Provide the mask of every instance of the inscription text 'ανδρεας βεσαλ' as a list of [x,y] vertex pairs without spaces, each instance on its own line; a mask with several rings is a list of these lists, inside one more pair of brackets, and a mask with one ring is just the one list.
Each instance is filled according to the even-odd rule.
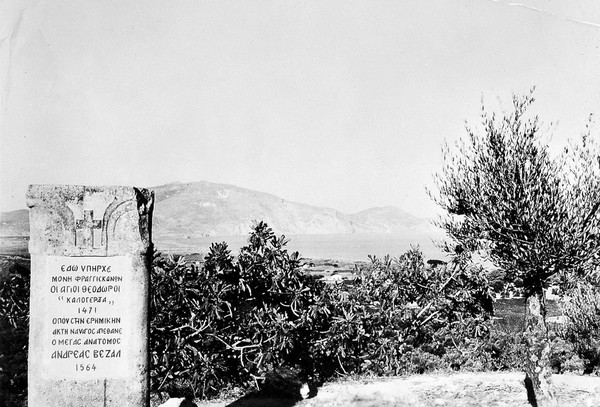
[[115,369],[123,369],[122,363],[125,359],[128,328],[127,320],[128,300],[132,285],[127,276],[130,260],[118,257],[63,257],[50,260],[48,266],[48,319],[46,336],[47,340],[46,359],[50,370],[64,372],[68,376],[93,378],[115,373]]

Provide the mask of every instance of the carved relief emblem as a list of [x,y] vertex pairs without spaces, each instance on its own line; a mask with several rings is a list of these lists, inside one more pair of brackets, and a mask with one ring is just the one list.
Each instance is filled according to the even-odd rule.
[[83,210],[83,219],[76,219],[75,240],[75,246],[83,248],[97,248],[101,247],[103,221],[94,219],[94,210]]
[[104,218],[108,203],[100,197],[89,194],[85,194],[82,201],[75,203],[67,203],[74,217],[74,244],[76,248],[86,250],[91,250],[103,248],[106,243],[103,238],[106,227]]

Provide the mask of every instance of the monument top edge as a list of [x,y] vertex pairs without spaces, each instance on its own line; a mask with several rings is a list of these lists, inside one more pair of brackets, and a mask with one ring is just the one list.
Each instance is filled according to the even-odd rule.
[[113,185],[109,186],[87,185],[53,184],[32,184],[28,186],[26,197],[29,208],[33,206],[40,201],[47,202],[57,201],[61,202],[68,201],[80,201],[87,196],[100,196],[104,195],[107,199],[121,198],[122,199],[130,199],[136,196],[136,191],[144,195],[149,196],[153,192],[146,188],[131,186],[121,186]]

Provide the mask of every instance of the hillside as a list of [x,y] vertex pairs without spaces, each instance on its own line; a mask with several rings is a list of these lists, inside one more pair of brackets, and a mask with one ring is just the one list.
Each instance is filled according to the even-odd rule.
[[17,211],[4,212],[0,213],[0,236],[29,236],[29,215],[27,209],[15,210]]
[[417,218],[396,208],[373,208],[354,214],[348,215],[331,208],[325,208],[289,201],[271,194],[246,189],[235,186],[205,182],[186,184],[169,184],[156,187],[155,230],[158,237],[162,234],[177,234],[193,236],[246,235],[253,220],[264,220],[278,233],[289,234],[332,234],[400,232],[426,224],[425,220]]
[[[394,207],[372,208],[353,214],[345,214],[331,208],[318,207],[286,200],[274,195],[229,185],[205,182],[173,183],[158,186],[153,188],[156,197],[153,226],[155,238],[158,242],[163,238],[186,238],[208,236],[220,236],[247,235],[253,220],[264,220],[278,233],[285,234],[341,234],[364,233],[401,233],[413,230],[426,230],[429,226],[426,220],[418,218]],[[27,236],[29,227],[28,213],[25,209],[0,214],[0,236]]]
[[199,182],[187,184],[171,184],[155,187],[156,198],[154,224],[157,235],[166,234],[178,234],[191,236],[246,235],[253,220],[264,220],[279,233],[290,234],[310,234],[333,233],[340,234],[351,233],[355,231],[349,217],[333,209],[317,207],[291,202],[270,194],[255,191],[229,185],[215,184],[207,182]]

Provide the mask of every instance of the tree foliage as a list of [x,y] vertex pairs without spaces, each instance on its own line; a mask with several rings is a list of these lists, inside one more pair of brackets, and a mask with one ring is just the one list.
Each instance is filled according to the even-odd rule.
[[530,117],[526,112],[534,100],[531,93],[523,97],[513,96],[513,109],[500,117],[483,109],[481,128],[476,130],[468,128],[468,137],[457,144],[455,149],[446,146],[444,150],[444,168],[436,177],[437,192],[430,195],[449,215],[439,222],[454,243],[446,249],[455,253],[479,253],[504,270],[508,281],[522,277],[526,295],[540,292],[552,282],[554,277],[566,273],[581,275],[589,274],[595,268],[600,247],[597,243],[596,233],[599,223],[596,214],[600,203],[597,170],[597,152],[592,149],[590,137],[584,136],[560,157],[553,159],[541,135],[538,117]]
[[541,135],[537,116],[532,117],[526,112],[534,100],[532,92],[522,97],[514,96],[511,110],[500,116],[482,109],[482,127],[476,130],[467,129],[468,137],[457,144],[456,149],[445,148],[443,172],[435,177],[439,193],[431,196],[448,214],[440,223],[454,243],[446,245],[446,250],[467,258],[477,253],[503,269],[508,280],[522,279],[527,305],[525,331],[523,336],[527,354],[525,365],[527,380],[535,394],[538,405],[554,405],[550,363],[551,349],[546,322],[546,307],[544,289],[558,281],[570,283],[575,278],[589,277],[598,266],[600,246],[597,241],[597,233],[600,223],[597,214],[600,203],[598,173],[590,170],[596,168],[598,153],[587,132],[558,158],[553,158]]

